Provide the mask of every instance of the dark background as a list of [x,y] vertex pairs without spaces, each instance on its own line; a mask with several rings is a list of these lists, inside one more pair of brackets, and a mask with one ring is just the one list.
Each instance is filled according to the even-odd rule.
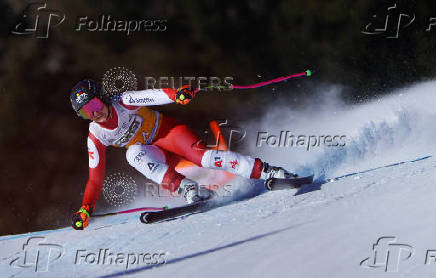
[[[116,66],[124,66],[136,72],[140,86],[143,76],[233,76],[235,84],[248,84],[310,69],[314,72],[313,77],[292,80],[263,89],[253,90],[244,93],[228,92],[202,93],[188,108],[173,104],[158,109],[187,123],[199,131],[206,127],[208,120],[226,118],[236,121],[261,116],[266,103],[280,97],[291,107],[309,98],[316,87],[326,84],[337,84],[343,88],[342,99],[351,103],[367,100],[389,92],[395,88],[433,78],[436,73],[436,26],[432,32],[426,32],[430,17],[436,17],[436,3],[429,1],[387,1],[349,0],[217,1],[48,1],[48,8],[65,13],[67,19],[60,25],[51,29],[48,38],[36,38],[32,35],[16,35],[11,33],[30,1],[0,1],[0,113],[1,117],[0,142],[1,179],[0,194],[0,234],[18,233],[69,225],[71,215],[80,205],[88,170],[86,143],[88,123],[76,117],[71,108],[69,93],[74,84],[81,79],[90,78],[100,81],[105,71]],[[162,32],[134,32],[127,36],[125,32],[78,32],[74,30],[78,16],[97,17],[102,14],[108,14],[117,19],[165,19],[166,30]],[[388,39],[388,35],[395,35],[395,24],[390,23],[387,33],[376,35],[361,34],[375,13],[378,17],[373,24],[382,25],[388,7],[395,3],[398,8],[389,15],[395,23],[401,13],[417,15],[414,23],[406,28],[402,28],[398,39]],[[108,173],[121,170],[133,173],[125,161],[123,150],[111,150],[108,154]]]

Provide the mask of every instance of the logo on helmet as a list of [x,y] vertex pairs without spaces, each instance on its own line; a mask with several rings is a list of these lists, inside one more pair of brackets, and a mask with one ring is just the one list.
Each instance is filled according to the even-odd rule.
[[76,101],[77,103],[81,103],[85,101],[88,97],[89,96],[85,93],[83,91],[80,87],[76,92]]

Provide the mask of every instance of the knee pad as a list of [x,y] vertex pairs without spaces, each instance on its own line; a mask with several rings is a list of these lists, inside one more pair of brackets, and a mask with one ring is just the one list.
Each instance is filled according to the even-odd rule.
[[159,184],[162,182],[164,176],[168,169],[164,152],[158,147],[153,145],[133,145],[128,148],[126,154],[126,158],[129,164],[141,173],[146,177],[150,179]]
[[237,153],[229,151],[225,151],[207,150],[204,154],[201,161],[202,166],[204,167],[224,170],[249,179],[252,172],[255,160],[254,158]]

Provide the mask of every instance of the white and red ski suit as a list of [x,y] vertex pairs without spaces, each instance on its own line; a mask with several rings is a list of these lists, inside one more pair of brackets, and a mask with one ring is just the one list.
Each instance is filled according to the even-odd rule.
[[176,89],[151,89],[149,90],[124,92],[119,102],[113,102],[110,107],[110,117],[103,123],[91,122],[89,126],[89,135],[87,140],[89,159],[89,179],[87,183],[82,204],[94,206],[101,193],[105,174],[106,154],[106,146],[127,147],[126,157],[129,164],[148,178],[173,192],[177,190],[184,176],[176,171],[175,167],[182,157],[201,167],[220,169],[248,178],[260,178],[262,167],[262,160],[230,151],[220,151],[209,149],[190,128],[174,119],[161,114],[148,108],[147,106],[168,104],[175,102]]

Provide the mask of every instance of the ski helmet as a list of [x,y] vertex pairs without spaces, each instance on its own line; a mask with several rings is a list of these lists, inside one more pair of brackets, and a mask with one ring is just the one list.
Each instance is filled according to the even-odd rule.
[[106,104],[110,104],[103,98],[104,92],[102,86],[98,83],[90,79],[86,79],[77,83],[73,88],[70,95],[70,100],[73,108],[75,112],[79,115],[79,110],[88,103],[95,97],[99,98],[101,100]]

